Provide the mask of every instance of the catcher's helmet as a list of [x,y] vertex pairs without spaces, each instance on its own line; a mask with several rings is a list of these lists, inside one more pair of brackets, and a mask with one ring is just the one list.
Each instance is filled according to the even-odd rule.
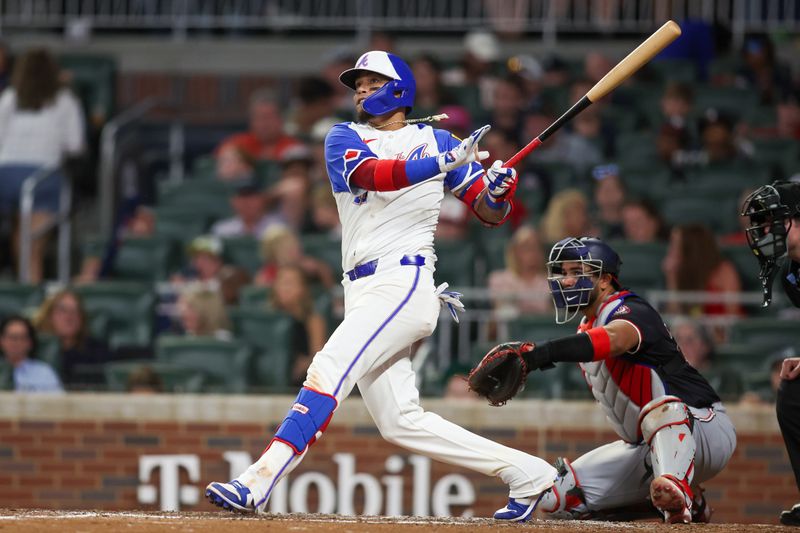
[[377,73],[392,79],[380,89],[365,99],[362,104],[364,110],[368,113],[376,116],[385,114],[399,108],[405,107],[407,113],[411,111],[414,103],[416,88],[416,83],[411,69],[402,59],[395,55],[384,51],[371,51],[362,55],[357,61],[354,67],[341,73],[339,78],[342,83],[355,91],[355,81],[362,71]]
[[772,184],[760,187],[745,199],[740,215],[749,218],[749,224],[745,231],[749,246],[758,259],[761,268],[759,276],[762,283],[764,308],[771,302],[771,285],[776,269],[776,262],[787,253],[786,238],[793,219],[800,217],[800,184],[787,182],[776,181]]
[[[600,239],[589,237],[576,238],[568,237],[556,243],[550,252],[547,264],[549,286],[555,307],[557,323],[566,323],[576,316],[581,308],[588,306],[591,302],[591,294],[596,284],[595,278],[604,273],[611,274],[615,288],[620,288],[617,278],[622,264],[620,257],[610,246]],[[564,269],[564,263],[581,263],[581,273],[567,273]],[[566,288],[561,282],[567,277],[576,278],[575,284]]]

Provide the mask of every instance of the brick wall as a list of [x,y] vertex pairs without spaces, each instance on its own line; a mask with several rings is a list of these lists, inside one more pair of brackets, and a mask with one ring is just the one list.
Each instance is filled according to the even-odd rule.
[[[231,466],[222,455],[230,450],[257,455],[292,399],[288,398],[208,397],[129,397],[113,395],[70,395],[62,397],[41,397],[0,394],[0,497],[6,507],[31,507],[69,509],[159,509],[159,503],[139,504],[141,485],[160,488],[162,470],[155,469],[140,478],[140,457],[183,454],[197,457],[199,468],[195,481],[184,468],[180,470],[178,484],[201,491],[210,480],[228,480]],[[705,485],[718,522],[775,523],[780,510],[799,500],[771,407],[729,409],[738,431],[739,446],[727,470]],[[573,458],[615,438],[592,403],[517,402],[498,411],[479,404],[455,406],[440,402],[425,402],[427,407],[490,438],[551,460],[561,455]],[[358,398],[344,403],[324,437],[314,447],[306,460],[292,475],[293,480],[305,472],[318,471],[337,484],[337,465],[332,459],[336,453],[353,453],[356,472],[370,474],[380,481],[387,472],[387,458],[397,453],[404,461],[399,474],[403,480],[403,513],[410,513],[414,480],[406,452],[381,440]],[[476,516],[488,516],[506,500],[506,488],[497,481],[443,464],[431,463],[430,486],[447,474],[462,473],[474,486],[476,500],[470,507]],[[211,510],[202,498],[197,505],[181,504],[182,509]],[[263,413],[264,423],[252,423],[247,413]],[[307,501],[314,511],[319,494],[312,491]],[[362,492],[356,491],[355,510],[361,511]],[[455,505],[450,511],[460,515],[467,507]]]

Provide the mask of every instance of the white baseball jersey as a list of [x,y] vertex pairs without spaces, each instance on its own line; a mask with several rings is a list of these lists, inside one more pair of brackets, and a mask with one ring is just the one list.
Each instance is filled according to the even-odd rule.
[[365,161],[371,159],[393,159],[410,160],[433,156],[456,147],[461,142],[448,132],[425,125],[408,125],[397,131],[383,131],[370,126],[351,122],[338,124],[329,132],[325,144],[327,167],[342,225],[342,260],[345,273],[357,265],[390,254],[420,254],[433,257],[433,240],[445,187],[470,206],[475,197],[483,188],[483,168],[477,163],[470,164],[398,191],[384,192],[365,191],[350,185],[350,178],[354,170]]

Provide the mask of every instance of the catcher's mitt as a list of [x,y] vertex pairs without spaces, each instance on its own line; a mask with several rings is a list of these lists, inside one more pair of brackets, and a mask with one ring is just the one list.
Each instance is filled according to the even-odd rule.
[[533,350],[535,345],[531,343],[512,342],[498,345],[485,355],[481,362],[470,372],[468,379],[469,389],[486,398],[492,406],[500,406],[504,404],[522,390],[528,371],[527,365],[522,355]]

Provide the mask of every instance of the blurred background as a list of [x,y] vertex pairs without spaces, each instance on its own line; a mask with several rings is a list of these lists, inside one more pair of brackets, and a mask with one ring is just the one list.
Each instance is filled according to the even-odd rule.
[[[620,59],[669,18],[681,23],[683,36],[610,96],[586,110],[521,164],[516,208],[509,222],[497,229],[482,228],[457,199],[445,198],[437,232],[437,280],[464,292],[467,311],[456,328],[444,314],[435,335],[414,348],[423,395],[465,397],[463,374],[493,344],[510,339],[542,340],[573,332],[576,325],[556,326],[543,274],[548,245],[568,235],[595,235],[609,240],[623,258],[621,281],[662,310],[687,358],[729,402],[769,403],[774,400],[775,362],[800,346],[798,315],[776,290],[771,308],[762,310],[757,261],[746,245],[739,209],[747,193],[775,179],[800,179],[799,1],[508,0],[393,1],[245,0],[9,1],[0,2],[0,165],[1,222],[0,343],[0,388],[11,390],[256,393],[290,393],[303,379],[307,365],[342,318],[340,226],[322,158],[324,137],[333,124],[352,119],[352,100],[337,76],[367,49],[396,52],[412,66],[418,87],[413,117],[447,112],[443,127],[460,136],[486,123],[494,126],[483,142],[494,159],[506,160],[578,99]],[[591,399],[578,369],[563,366],[524,393],[539,398]],[[50,365],[53,375],[31,385],[18,382],[12,370],[28,357]]]

